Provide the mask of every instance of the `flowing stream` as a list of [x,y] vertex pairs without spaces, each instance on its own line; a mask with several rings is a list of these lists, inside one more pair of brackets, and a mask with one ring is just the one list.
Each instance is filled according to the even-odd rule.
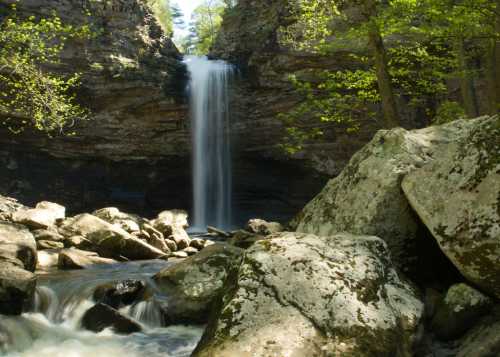
[[[163,327],[162,316],[158,307],[160,303],[168,301],[168,297],[160,295],[150,277],[170,263],[160,261],[148,261],[144,262],[134,262],[105,266],[96,266],[86,270],[68,271],[57,271],[39,276],[34,312],[26,313],[19,317],[8,317],[0,315],[0,355],[14,357],[95,357],[99,356],[112,357],[138,357],[142,356],[155,357],[163,356],[180,357],[189,356],[194,349],[202,334],[204,328],[195,326],[177,326]],[[96,334],[92,332],[83,330],[80,326],[80,320],[87,309],[93,306],[92,296],[95,288],[103,284],[122,281],[129,279],[144,280],[154,293],[149,300],[122,309],[119,311],[141,323],[143,332],[126,335],[119,335],[108,329]]]
[[231,155],[229,115],[229,97],[228,86],[233,70],[232,66],[222,61],[211,61],[204,57],[187,56],[186,61],[191,80],[189,86],[192,127],[193,159],[192,167],[193,183],[193,231],[205,231],[208,225],[216,226],[223,229],[231,229]]

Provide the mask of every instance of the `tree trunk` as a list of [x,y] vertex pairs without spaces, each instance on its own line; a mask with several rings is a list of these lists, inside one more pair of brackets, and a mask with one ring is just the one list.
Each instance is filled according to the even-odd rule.
[[476,99],[473,80],[472,76],[468,73],[467,56],[465,46],[463,38],[456,39],[456,51],[458,62],[458,68],[460,73],[459,77],[461,94],[466,114],[470,118],[478,116],[478,112]]
[[368,34],[369,43],[372,50],[375,62],[376,73],[379,90],[382,102],[382,108],[384,116],[384,127],[389,129],[400,125],[400,119],[398,113],[396,101],[389,70],[387,54],[379,28],[375,18],[376,10],[376,3],[372,0],[365,0],[365,11],[369,27]]
[[496,0],[495,30],[496,30],[495,36],[493,44],[492,55],[493,53],[492,62],[493,60],[492,67],[493,71],[491,79],[495,79],[494,86],[494,99],[494,113],[498,113],[500,110],[500,0]]

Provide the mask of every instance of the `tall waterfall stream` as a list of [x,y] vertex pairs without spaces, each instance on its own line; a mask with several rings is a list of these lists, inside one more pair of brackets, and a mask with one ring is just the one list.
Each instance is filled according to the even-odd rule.
[[[96,266],[89,269],[73,271],[55,271],[39,274],[35,302],[32,311],[17,317],[0,316],[0,355],[12,357],[69,357],[122,356],[133,357],[146,356],[151,357],[162,356],[181,357],[190,355],[203,333],[203,328],[198,326],[164,326],[159,305],[168,301],[168,296],[161,296],[150,277],[170,263],[160,261],[123,263],[109,266]],[[188,57],[186,61],[191,77],[189,87],[193,141],[193,206],[192,229],[204,232],[209,224],[225,229],[231,228],[231,158],[229,126],[228,84],[233,71],[230,65],[221,61],[210,61],[203,57]],[[144,280],[154,293],[150,299],[121,309],[121,313],[140,323],[143,328],[142,332],[126,336],[118,335],[108,328],[98,334],[84,330],[81,326],[81,320],[85,312],[95,304],[92,298],[95,288],[101,285],[128,279]]]
[[229,128],[229,97],[228,86],[233,70],[232,66],[222,61],[212,61],[202,57],[188,56],[186,62],[191,78],[189,89],[192,124],[193,161],[192,165],[193,187],[193,230],[204,231],[208,225],[216,226],[228,230],[231,226],[231,192],[232,188],[231,171],[231,150]]

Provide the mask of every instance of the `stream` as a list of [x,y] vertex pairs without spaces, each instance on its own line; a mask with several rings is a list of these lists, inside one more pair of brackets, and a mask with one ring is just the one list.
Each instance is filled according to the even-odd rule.
[[[180,357],[189,356],[194,349],[203,332],[203,326],[174,326],[164,327],[158,304],[168,302],[168,297],[160,295],[150,277],[171,263],[163,261],[143,261],[97,266],[85,270],[55,271],[40,274],[38,280],[34,312],[26,313],[19,317],[0,316],[0,355],[12,357],[24,356],[29,357],[88,357],[103,356],[110,357],[127,355],[127,357],[146,356],[150,357],[163,356]],[[136,320],[143,326],[143,332],[127,335],[119,335],[108,329],[96,334],[92,332],[83,330],[80,326],[80,321],[86,310],[93,306],[92,296],[95,288],[103,284],[121,281],[128,279],[144,280],[153,292],[152,297],[148,300],[120,309],[123,314]],[[1,346],[6,346],[5,350],[1,351]]]

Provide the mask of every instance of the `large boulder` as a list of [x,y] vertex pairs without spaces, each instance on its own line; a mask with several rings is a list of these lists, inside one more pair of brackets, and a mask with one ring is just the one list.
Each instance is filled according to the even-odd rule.
[[109,258],[118,258],[123,257],[134,260],[147,259],[155,259],[165,256],[165,253],[142,240],[133,236],[121,228],[90,214],[83,214],[67,219],[61,224],[60,231],[62,234],[69,237],[74,236],[82,236],[92,243],[101,256]]
[[35,269],[37,264],[37,256],[36,243],[32,234],[24,227],[13,223],[5,222],[0,222],[0,314],[16,315],[21,313],[25,306],[33,299],[36,283],[36,276],[32,273]]
[[403,190],[412,207],[436,239],[442,250],[467,279],[484,290],[500,298],[500,118],[496,116],[471,120],[469,126],[463,128],[462,135],[442,149],[432,162],[406,176],[402,183]]
[[82,327],[93,332],[100,332],[106,328],[112,328],[117,333],[124,334],[128,334],[142,331],[141,325],[135,321],[123,315],[115,309],[107,305],[99,303],[94,306],[85,312],[81,321]]
[[313,235],[293,233],[275,234],[272,239],[256,242],[246,253],[241,264],[232,270],[223,289],[224,294],[218,305],[202,339],[195,352],[194,356],[215,356],[219,357],[240,356],[337,356],[411,356],[413,343],[423,312],[423,306],[414,288],[400,277],[392,265],[385,242],[376,237],[339,234],[325,239]]
[[204,249],[199,253],[177,264],[166,268],[153,277],[160,290],[168,296],[168,304],[164,307],[166,320],[171,324],[182,323],[203,323],[207,322],[210,307],[222,291],[223,285],[229,269],[232,264],[237,264],[242,258],[242,249],[222,244],[214,244]]
[[55,225],[56,221],[65,218],[65,207],[62,206],[55,203],[43,201],[37,204],[36,208],[28,209],[22,209],[18,210],[12,214],[12,221],[25,225],[33,229],[45,229]]
[[118,208],[114,207],[107,207],[94,211],[93,215],[119,227],[125,230],[130,233],[140,231],[141,226],[147,222],[146,220],[137,215],[121,212]]
[[[404,270],[411,269],[416,257],[417,232],[419,224],[401,188],[401,182],[405,176],[430,162],[433,156],[440,156],[443,148],[454,142],[465,132],[477,126],[477,121],[460,120],[443,126],[438,126],[412,131],[408,131],[401,128],[379,131],[370,143],[353,156],[349,163],[339,176],[331,180],[320,194],[310,202],[291,224],[299,232],[310,233],[322,236],[328,236],[338,232],[366,235],[375,235],[387,242],[395,263]],[[433,190],[428,190],[429,194],[433,194]]]
[[434,333],[442,340],[450,340],[458,338],[474,325],[478,320],[492,309],[494,303],[491,299],[475,289],[462,283],[451,286],[442,302],[438,305],[436,313],[433,318],[431,326]]
[[99,264],[111,264],[118,263],[112,259],[99,257],[97,253],[80,250],[73,248],[68,249],[64,249],[59,252],[58,261],[58,267],[61,269],[83,269]]
[[480,323],[476,324],[460,341],[452,357],[495,357],[500,356],[500,311],[496,311],[496,312],[482,319]]
[[246,225],[246,229],[250,232],[255,234],[264,235],[268,235],[284,231],[283,227],[280,223],[276,222],[270,222],[260,219],[250,219]]

